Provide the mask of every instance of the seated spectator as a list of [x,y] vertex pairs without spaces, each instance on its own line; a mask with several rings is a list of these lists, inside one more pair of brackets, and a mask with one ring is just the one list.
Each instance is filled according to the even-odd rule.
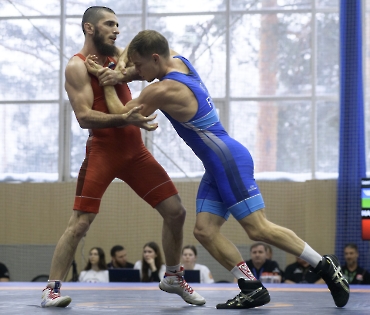
[[357,245],[353,243],[348,243],[344,248],[344,253],[345,265],[340,268],[342,268],[343,276],[348,280],[349,284],[370,284],[370,273],[358,265],[358,260],[359,254]]
[[196,263],[197,257],[197,251],[194,245],[188,245],[183,247],[182,252],[182,263],[185,270],[200,270],[200,283],[214,283],[214,280],[210,271],[208,267],[204,265]]
[[88,282],[92,283],[103,282],[109,282],[109,276],[106,264],[104,251],[98,247],[93,247],[89,253],[89,259],[84,271],[81,272],[79,278],[79,282]]
[[112,247],[110,253],[112,261],[106,265],[108,269],[121,268],[132,268],[135,266],[131,263],[126,261],[126,257],[127,255],[126,251],[124,247],[120,245],[117,245]]
[[134,266],[134,269],[140,269],[141,282],[159,282],[164,276],[166,268],[163,262],[161,254],[160,249],[157,243],[153,242],[149,242],[144,245],[143,250],[143,255],[142,260],[137,261]]
[[282,280],[282,273],[277,262],[272,260],[267,259],[267,253],[266,248],[264,243],[258,242],[253,244],[250,248],[250,255],[251,259],[246,262],[246,263],[255,277],[259,280],[264,283],[274,282],[275,283],[280,283]]
[[9,282],[10,278],[8,269],[7,269],[6,265],[0,262],[0,282]]
[[319,276],[315,273],[310,271],[311,265],[310,267],[309,263],[302,259],[298,257],[296,257],[296,262],[291,264],[286,267],[284,274],[284,283],[294,284],[295,283],[306,283],[321,284],[325,284],[324,280]]

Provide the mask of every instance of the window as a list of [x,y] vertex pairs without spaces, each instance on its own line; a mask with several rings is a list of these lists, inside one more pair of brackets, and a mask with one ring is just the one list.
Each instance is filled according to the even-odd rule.
[[[199,72],[218,108],[222,122],[230,134],[246,146],[254,158],[257,179],[279,179],[300,180],[337,177],[338,163],[339,87],[339,11],[337,0],[245,0],[187,1],[141,0],[114,1],[106,0],[98,3],[112,8],[118,16],[120,28],[117,45],[126,46],[131,38],[144,28],[156,29],[167,37],[172,48],[187,57]],[[0,126],[1,130],[0,153],[0,181],[41,181],[72,180],[76,177],[85,153],[86,130],[82,130],[77,123],[64,90],[64,68],[69,58],[81,49],[84,38],[81,28],[81,17],[87,7],[94,5],[96,1],[44,0],[36,7],[28,5],[29,0],[0,1],[0,26],[1,30],[0,53],[7,60],[0,65]],[[160,129],[152,133],[143,132],[146,144],[172,177],[188,178],[201,176],[204,167],[178,136],[163,115],[159,114]],[[146,84],[135,82],[129,85],[134,97]],[[370,5],[366,4],[366,30],[369,29]],[[366,76],[368,76],[368,61],[369,49],[366,44]],[[366,105],[368,118],[369,97],[367,92]],[[366,159],[370,163],[370,153]]]

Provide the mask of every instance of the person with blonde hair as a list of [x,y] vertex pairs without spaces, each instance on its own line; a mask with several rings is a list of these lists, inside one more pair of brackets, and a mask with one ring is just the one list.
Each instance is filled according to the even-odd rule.
[[[168,119],[178,134],[193,151],[203,164],[205,172],[200,183],[196,200],[197,217],[194,232],[196,238],[218,262],[233,274],[241,291],[235,298],[215,306],[220,309],[238,309],[256,307],[270,303],[270,296],[267,289],[254,276],[246,264],[236,246],[221,233],[221,229],[231,213],[252,240],[268,243],[305,260],[312,266],[314,271],[324,279],[330,290],[336,306],[342,307],[347,304],[350,293],[348,282],[342,275],[339,261],[335,255],[321,255],[300,238],[291,230],[269,221],[266,216],[264,200],[254,177],[254,162],[248,149],[229,135],[220,121],[216,107],[203,81],[189,60],[169,48],[167,39],[156,30],[145,30],[140,32],[132,39],[127,52],[129,59],[135,66],[137,73],[148,82],[160,80],[145,87],[137,98],[125,104],[120,101],[113,86],[104,86],[104,92],[110,112],[118,114],[122,114],[139,105],[143,105],[141,112],[144,116],[152,115],[158,108]],[[91,74],[99,76],[100,65],[95,62],[95,58],[92,56],[84,63]],[[159,283],[162,290],[168,290],[171,280],[165,278]]]

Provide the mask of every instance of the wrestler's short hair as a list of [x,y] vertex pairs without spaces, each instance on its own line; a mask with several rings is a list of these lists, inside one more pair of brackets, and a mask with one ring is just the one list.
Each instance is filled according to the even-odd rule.
[[132,40],[128,48],[128,52],[127,53],[129,58],[136,51],[140,56],[144,58],[153,54],[157,54],[162,56],[166,58],[169,57],[170,53],[169,45],[167,39],[163,35],[158,32],[154,30],[143,30],[136,35]]
[[83,15],[81,24],[83,33],[85,34],[84,25],[86,23],[90,23],[94,25],[96,25],[98,21],[102,18],[104,12],[109,12],[115,14],[115,12],[111,9],[107,7],[103,6],[92,6],[88,8],[87,8]]

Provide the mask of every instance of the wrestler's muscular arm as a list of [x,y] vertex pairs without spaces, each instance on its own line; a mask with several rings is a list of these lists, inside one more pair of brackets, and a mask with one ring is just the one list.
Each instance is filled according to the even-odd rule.
[[165,93],[161,93],[161,89],[159,82],[151,84],[143,89],[138,97],[130,101],[123,106],[123,105],[119,99],[115,90],[113,86],[105,86],[104,90],[106,102],[110,112],[116,114],[121,113],[125,113],[135,107],[142,106],[141,115],[148,116],[154,113],[157,109],[161,109],[166,103],[166,97]]
[[[137,71],[134,65],[129,60],[127,56],[127,50],[129,45],[127,45],[125,49],[118,48],[117,64],[114,71],[107,67],[102,67],[96,68],[92,73],[92,68],[88,70],[97,77],[101,86],[114,85],[124,82],[130,82],[136,80],[142,80]],[[97,57],[94,55],[89,55],[86,60],[91,60],[95,62],[97,61]],[[171,56],[180,55],[172,49],[170,51]]]
[[[138,97],[130,101],[123,106],[117,95],[116,91],[113,87],[109,86],[104,87],[105,99],[111,113],[124,113],[133,108],[138,106],[142,106],[141,114],[145,116],[151,115],[158,109],[164,111],[180,122],[187,121],[195,115],[198,106],[194,96],[184,84],[171,80],[165,80],[153,83],[143,89]],[[190,101],[193,97],[194,102]]]
[[[113,114],[118,114],[127,113],[131,109],[137,106],[143,106],[141,113],[145,116],[151,115],[158,109],[165,109],[168,105],[173,103],[173,98],[169,95],[177,93],[171,93],[172,90],[168,83],[160,82],[156,82],[144,88],[138,98],[132,100],[125,104],[123,104],[118,97],[114,87],[107,85],[104,86],[104,93],[109,112]],[[89,73],[98,77],[103,67],[95,62],[94,56],[88,55],[85,61],[85,65]]]
[[122,114],[106,114],[92,109],[93,101],[93,93],[89,76],[83,61],[77,57],[73,57],[69,62],[66,68],[65,74],[66,78],[65,87],[70,101],[81,128],[86,129],[93,129],[118,127],[132,124],[147,130],[153,130],[157,128],[157,124],[149,124],[148,122],[154,119],[156,117],[143,117],[139,112],[142,108],[133,108],[132,111]]
[[[123,75],[122,82],[130,82],[136,80],[142,80],[141,75],[140,77],[135,67],[132,62],[128,59],[127,52],[128,48],[128,44],[125,49],[121,51],[120,49],[120,55],[117,62],[116,70],[120,71]],[[109,84],[112,85],[114,84]]]
[[130,66],[125,68],[118,67],[118,64],[115,69],[116,70],[113,70],[107,67],[102,67],[96,74],[97,77],[101,86],[105,86],[109,85],[113,86],[117,84],[120,84],[124,82],[130,82],[136,80],[142,80],[142,78],[138,75],[136,70],[134,66]]
[[[114,86],[108,85],[104,85],[104,93],[107,106],[110,113],[115,114],[123,114],[128,112],[136,104],[140,105],[142,103],[138,103],[139,100],[143,100],[143,96],[145,96],[147,89],[151,90],[148,85],[140,94],[138,98],[130,101],[124,106],[121,101],[118,97]],[[94,60],[95,60],[94,56],[89,56],[86,57],[85,65],[88,72],[97,77],[99,76],[103,68],[101,65],[97,64]],[[147,115],[152,114],[157,108],[155,108],[152,112]],[[144,110],[147,114],[148,110],[143,109],[142,115]],[[146,107],[148,105],[142,105]]]
[[[118,48],[118,55],[116,56],[117,62],[114,71],[108,67],[102,67],[94,74],[98,79],[101,86],[113,85],[120,84],[124,82],[130,82],[136,80],[143,80],[138,74],[133,64],[128,61],[127,54],[127,48],[124,49]],[[94,55],[89,55],[88,58],[96,62],[98,58]]]

